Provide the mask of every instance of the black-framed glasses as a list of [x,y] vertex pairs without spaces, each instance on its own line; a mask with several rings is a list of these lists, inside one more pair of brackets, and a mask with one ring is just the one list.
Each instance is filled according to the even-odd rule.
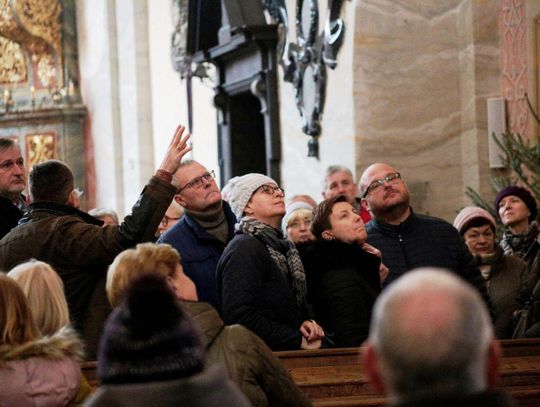
[[375,180],[369,184],[363,196],[361,197],[365,198],[370,192],[372,192],[379,190],[382,186],[383,187],[385,182],[386,182],[390,185],[391,185],[395,184],[401,180],[401,176],[400,173],[396,172],[397,173],[393,173],[389,174],[382,179]]
[[187,188],[200,188],[203,184],[203,180],[209,181],[215,177],[215,173],[214,170],[212,170],[200,176],[195,178],[189,182],[179,189],[178,189],[177,193],[179,193],[183,190]]
[[257,187],[257,191],[259,191],[259,190],[266,194],[270,195],[274,195],[277,192],[281,192],[283,195],[285,192],[282,188],[277,185],[262,184],[258,189]]

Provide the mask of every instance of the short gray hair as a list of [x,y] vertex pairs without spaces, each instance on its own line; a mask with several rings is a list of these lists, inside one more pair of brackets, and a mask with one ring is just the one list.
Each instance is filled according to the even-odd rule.
[[388,288],[378,299],[374,308],[370,329],[369,340],[373,345],[380,361],[381,377],[393,395],[399,397],[419,396],[427,394],[455,393],[468,394],[485,390],[487,386],[485,370],[487,353],[493,337],[493,330],[487,309],[478,292],[469,284],[448,271],[434,268],[425,268],[409,272]]
[[344,166],[340,165],[332,165],[326,168],[324,179],[322,180],[322,184],[323,190],[326,190],[327,186],[327,178],[338,172],[345,172],[350,175],[354,183],[354,178],[351,170],[348,168]]
[[20,148],[20,147],[17,142],[16,142],[12,139],[8,137],[0,137],[0,151],[4,151],[14,147]]

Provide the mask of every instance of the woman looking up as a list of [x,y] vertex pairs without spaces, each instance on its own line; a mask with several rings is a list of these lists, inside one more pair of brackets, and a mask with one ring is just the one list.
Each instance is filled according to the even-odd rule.
[[304,270],[298,253],[293,243],[285,239],[279,228],[285,212],[284,193],[274,180],[264,175],[252,173],[233,179],[228,194],[229,203],[238,220],[235,236],[225,249],[217,268],[218,297],[224,319],[227,324],[240,323],[261,337],[272,350],[313,349],[320,348],[324,333],[321,327],[311,319],[306,300],[306,287]]

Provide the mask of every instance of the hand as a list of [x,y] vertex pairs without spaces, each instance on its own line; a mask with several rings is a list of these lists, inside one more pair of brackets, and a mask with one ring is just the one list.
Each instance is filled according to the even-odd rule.
[[380,266],[379,267],[379,274],[381,283],[383,283],[387,277],[389,273],[389,268],[387,267],[381,262]]
[[308,349],[320,349],[322,345],[322,342],[319,338],[319,340],[309,341],[304,337],[302,337],[301,349],[307,350]]
[[300,331],[305,339],[309,342],[319,340],[324,337],[324,331],[322,327],[318,325],[315,321],[311,320],[305,320],[300,327]]
[[185,154],[191,151],[191,146],[188,146],[187,142],[191,135],[189,134],[183,135],[185,130],[185,126],[179,125],[176,129],[175,133],[165,155],[165,157],[159,169],[166,171],[173,174],[178,170],[181,161]]
[[380,258],[381,258],[381,253],[378,249],[367,243],[363,243],[362,245],[362,249],[367,252],[375,255]]

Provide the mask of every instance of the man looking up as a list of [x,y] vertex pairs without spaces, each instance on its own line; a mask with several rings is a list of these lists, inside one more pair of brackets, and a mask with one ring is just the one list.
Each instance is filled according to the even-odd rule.
[[370,221],[371,216],[358,197],[358,188],[356,183],[354,182],[352,172],[346,167],[339,165],[334,165],[327,168],[325,177],[323,183],[323,190],[322,195],[324,199],[329,199],[339,195],[344,195],[349,203],[356,209],[361,216],[363,222],[366,223]]
[[214,178],[214,173],[199,163],[193,160],[187,160],[182,163],[175,175],[176,183],[179,188],[175,200],[186,210],[182,219],[159,238],[158,243],[165,243],[169,244],[182,254],[181,261],[185,273],[195,282],[200,300],[217,307],[216,290],[216,270],[218,262],[225,247],[234,235],[234,227],[236,219],[228,203],[222,200],[222,196]]
[[408,188],[401,175],[396,169],[387,164],[378,163],[370,166],[363,173],[360,182],[361,194],[374,218],[366,227],[368,234],[368,243],[381,251],[383,263],[389,268],[389,274],[382,286],[387,286],[409,270],[420,267],[440,267],[452,270],[477,287],[489,304],[486,288],[480,273],[476,267],[473,259],[463,240],[455,228],[447,222],[438,218],[415,214],[410,207],[410,196]]
[[176,191],[171,182],[183,156],[192,149],[187,145],[188,135],[183,137],[184,127],[179,125],[160,167],[144,188],[130,215],[126,216],[121,224],[101,227],[102,222],[74,207],[75,196],[73,175],[69,167],[60,161],[51,160],[35,165],[29,177],[29,187],[31,202],[21,224],[0,240],[0,270],[6,272],[15,266],[32,258],[43,261],[51,265],[62,279],[73,325],[82,335],[87,345],[87,357],[94,358],[103,324],[110,310],[105,293],[105,277],[107,267],[120,252],[140,242],[151,241],[160,222]]
[[388,397],[388,406],[398,407],[451,406],[514,406],[512,402],[505,394],[493,390],[497,378],[501,351],[498,343],[495,339],[488,312],[479,295],[472,287],[446,270],[426,268],[410,272],[386,290],[376,301],[372,317],[368,340],[364,344],[364,362],[369,379],[376,389]]
[[0,239],[8,233],[11,229],[15,227],[21,218],[26,207],[25,203],[25,199],[22,193],[26,186],[24,162],[22,157],[20,148],[12,139],[6,138],[0,138]]

